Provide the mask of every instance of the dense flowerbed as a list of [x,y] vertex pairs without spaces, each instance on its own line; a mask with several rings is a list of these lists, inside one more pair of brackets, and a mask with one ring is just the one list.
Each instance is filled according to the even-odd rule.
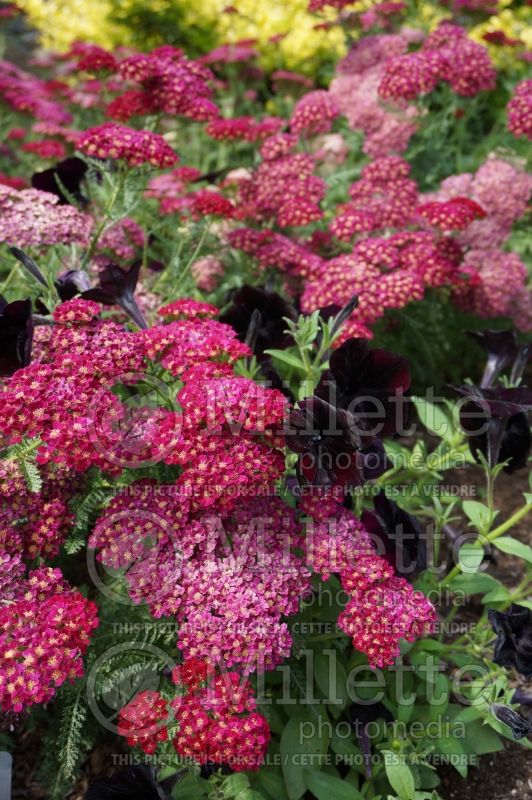
[[[494,9],[487,3],[446,3],[444,19],[428,26],[415,5],[383,3],[358,10],[313,0],[304,15],[347,42],[330,78],[269,68],[252,40],[221,44],[195,59],[170,43],[143,50],[75,41],[66,52],[35,50],[24,65],[1,59],[2,143],[0,149],[0,572],[0,703],[10,750],[23,729],[40,732],[40,778],[50,799],[68,796],[91,749],[105,743],[125,768],[92,784],[86,796],[162,798],[438,798],[438,765],[449,760],[464,778],[479,756],[502,748],[502,736],[529,744],[530,723],[517,710],[521,682],[532,677],[531,548],[510,533],[530,509],[530,493],[518,508],[496,509],[493,484],[502,472],[523,474],[529,458],[531,392],[525,387],[532,316],[526,228],[532,181],[525,160],[532,133],[532,81],[526,78],[526,43],[499,30],[470,35]],[[495,549],[522,559],[517,584],[505,586],[488,571]]]

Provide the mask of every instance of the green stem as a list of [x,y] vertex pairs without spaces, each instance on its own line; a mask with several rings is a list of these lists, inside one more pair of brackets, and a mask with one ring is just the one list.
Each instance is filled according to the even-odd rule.
[[12,268],[9,273],[1,288],[2,294],[11,282],[13,278],[17,273],[19,267],[18,262],[12,267]]
[[108,223],[117,200],[124,187],[129,170],[124,169],[117,180],[110,198],[105,210],[101,221],[93,235],[91,241],[82,261],[81,268],[85,269],[90,262],[95,252],[98,242],[104,231]]
[[209,232],[211,225],[210,220],[203,230],[197,245],[192,255],[187,263],[177,278],[176,285],[175,283],[176,288],[180,285],[188,273],[191,267],[197,258],[201,251],[205,240]]
[[[472,544],[476,548],[482,547],[487,542],[491,543],[501,536],[519,522],[532,508],[532,504],[526,504],[515,512],[503,523],[494,529],[481,541],[477,538]],[[455,566],[442,581],[441,583],[450,583],[461,570],[460,564]]]

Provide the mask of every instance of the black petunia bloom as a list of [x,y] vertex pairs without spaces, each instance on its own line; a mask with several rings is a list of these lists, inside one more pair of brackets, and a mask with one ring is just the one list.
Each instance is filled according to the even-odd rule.
[[59,199],[60,204],[70,204],[70,200],[63,191],[63,187],[70,196],[82,205],[86,205],[88,201],[81,193],[81,183],[88,169],[86,163],[74,155],[58,163],[53,167],[33,174],[31,180],[32,187],[56,195]]
[[483,454],[491,467],[509,459],[509,463],[503,470],[510,474],[526,465],[532,442],[531,434],[526,411],[532,410],[532,391],[525,387],[511,388],[498,387],[482,389],[473,385],[464,385],[459,387],[453,387],[455,392],[465,398],[460,409],[460,421],[462,427],[469,437],[469,445],[472,455],[478,459],[477,450]]
[[514,330],[498,331],[485,330],[487,331],[470,331],[469,336],[475,339],[487,352],[488,356],[481,382],[481,388],[488,388],[494,384],[500,374],[509,367],[513,365],[512,376],[512,382],[516,381],[520,376],[529,357],[529,346],[519,345]]
[[0,294],[0,376],[5,377],[9,376],[19,369],[26,366],[30,363],[34,326],[32,318],[32,307],[30,299],[18,300],[9,303]]
[[489,609],[488,616],[489,620],[497,637],[495,642],[493,660],[496,664],[506,667],[513,667],[529,681],[532,677],[532,611],[522,606],[513,604],[506,612]]
[[502,704],[494,703],[490,705],[490,710],[498,720],[511,729],[515,739],[519,740],[532,733],[532,725],[523,717],[514,710]]
[[397,574],[406,578],[411,578],[426,568],[427,564],[426,542],[423,528],[418,520],[381,493],[374,497],[374,511],[365,510],[361,518],[364,525],[372,536],[377,546],[379,551],[394,568]]
[[172,800],[170,792],[179,779],[184,776],[184,772],[179,772],[164,781],[159,782],[152,767],[144,765],[126,767],[108,778],[99,778],[92,782],[85,795],[85,800]]
[[[269,291],[264,288],[245,285],[234,294],[232,306],[220,316],[220,321],[231,326],[236,332],[242,342],[248,341],[254,352],[259,358],[264,357],[264,350],[271,349],[283,349],[293,344],[293,340],[286,332],[287,325],[285,318],[295,320],[297,316],[295,308],[275,292]],[[253,342],[249,342],[251,325],[253,327],[252,336]]]
[[371,747],[368,734],[368,725],[382,718],[386,723],[394,721],[391,712],[380,702],[372,702],[369,704],[365,704],[353,702],[349,708],[350,722],[358,742],[364,758],[366,777],[371,779]]
[[298,467],[298,476],[302,484],[317,486],[330,486],[337,485],[347,488],[363,485],[367,480],[380,476],[389,466],[382,443],[378,439],[358,434],[355,417],[344,409],[337,409],[318,397],[309,397],[298,402],[298,407],[291,410],[289,418],[289,428],[286,434],[286,445],[294,452],[299,454]]
[[365,339],[349,339],[331,354],[328,371],[324,372],[315,394],[333,405],[349,410],[355,417],[360,427],[375,435],[387,436],[395,432],[401,419],[399,402],[405,391],[409,388],[411,379],[408,361],[404,358],[382,349],[371,349]]
[[109,264],[102,269],[99,274],[99,285],[95,288],[90,289],[81,293],[83,299],[92,300],[107,305],[118,305],[127,313],[140,328],[146,329],[148,325],[134,297],[134,293],[137,283],[142,262],[138,259],[127,271],[115,264]]
[[55,287],[62,302],[67,301],[84,292],[90,290],[91,286],[88,274],[83,270],[69,270],[58,275],[55,281]]

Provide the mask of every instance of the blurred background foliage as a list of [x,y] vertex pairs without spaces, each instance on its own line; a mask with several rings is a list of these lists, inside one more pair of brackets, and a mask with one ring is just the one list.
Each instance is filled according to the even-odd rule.
[[[209,51],[218,44],[252,39],[257,41],[263,65],[266,69],[295,69],[315,75],[326,62],[334,61],[345,52],[345,32],[339,24],[328,27],[326,23],[338,17],[334,8],[316,15],[308,12],[308,0],[213,0],[50,0],[17,0],[17,6],[26,13],[29,25],[40,31],[41,45],[56,50],[66,50],[76,40],[90,41],[109,48],[121,45],[131,45],[142,50],[166,43],[184,47],[189,55],[196,56]],[[469,21],[470,35],[484,44],[483,35],[487,32],[502,31],[510,38],[520,38],[532,49],[531,9],[526,0],[498,0],[496,14],[486,18],[485,14]],[[406,21],[413,20],[431,30],[441,19],[451,16],[449,3],[409,0]],[[493,47],[491,51],[498,64],[514,57],[509,48]],[[376,4],[376,0],[359,0],[348,7],[348,12],[365,10]]]

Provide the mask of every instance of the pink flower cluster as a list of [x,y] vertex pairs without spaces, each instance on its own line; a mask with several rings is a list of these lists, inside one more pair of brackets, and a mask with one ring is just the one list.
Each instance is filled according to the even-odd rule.
[[508,117],[508,128],[516,137],[525,137],[532,140],[532,79],[528,79],[523,81],[516,86],[514,93],[507,107]]
[[444,21],[427,37],[420,50],[396,57],[387,63],[379,88],[379,93],[383,99],[403,100],[412,100],[433,90],[441,80],[447,82],[457,94],[467,97],[495,88],[496,72],[486,48],[467,38],[465,29],[452,23]]
[[65,147],[61,141],[50,139],[43,139],[26,142],[21,145],[21,150],[29,153],[33,153],[46,160],[59,160],[65,157],[66,153]]
[[[29,573],[27,579],[21,578],[20,569],[15,568],[17,581],[4,593],[4,581],[0,597],[0,706],[3,712],[18,713],[31,704],[48,702],[64,682],[80,676],[83,671],[82,657],[87,648],[91,631],[98,625],[96,606],[68,585],[58,569],[40,568]],[[10,562],[2,554],[0,560],[3,571]],[[11,567],[11,577],[15,573]]]
[[375,555],[362,558],[341,573],[342,587],[352,596],[338,618],[339,627],[352,638],[354,647],[367,655],[370,666],[382,668],[393,664],[400,652],[400,639],[412,642],[433,632],[436,617],[433,607],[423,594],[415,589],[403,578],[394,576],[393,571],[385,559]]
[[117,729],[118,734],[126,738],[128,745],[141,747],[146,754],[154,754],[159,743],[168,740],[168,731],[166,726],[169,720],[168,702],[156,691],[147,690],[138,694],[125,706],[120,711]]
[[96,72],[105,71],[113,73],[117,68],[117,62],[113,54],[103,48],[96,45],[78,41],[73,44],[68,54],[77,60],[77,70],[93,73]]
[[335,100],[341,113],[345,115],[352,129],[362,130],[365,135],[363,148],[365,153],[373,157],[404,152],[416,128],[417,109],[403,101],[383,104],[379,96],[378,90],[387,63],[406,52],[409,42],[409,37],[407,33],[363,37],[353,44],[347,56],[339,62],[336,76],[331,83],[329,91]]
[[52,99],[54,94],[53,89],[48,83],[25,71],[8,61],[0,60],[0,96],[16,111],[27,112],[38,120],[59,125],[64,125],[71,122],[72,116],[61,104]]
[[217,118],[210,121],[206,128],[206,132],[211,138],[221,141],[229,141],[244,140],[248,142],[258,142],[268,137],[278,133],[280,129],[284,124],[282,119],[275,117],[267,117],[262,120],[257,120],[253,117],[246,116],[226,119],[224,118]]
[[431,633],[436,619],[434,608],[421,592],[415,591],[405,579],[395,576],[393,569],[385,559],[376,554],[370,536],[360,521],[344,509],[339,509],[334,516],[328,519],[307,524],[307,534],[310,538],[310,545],[307,551],[307,560],[326,580],[332,572],[340,573],[342,587],[351,597],[338,618],[339,627],[352,638],[354,647],[366,654],[371,667],[385,667],[391,665],[399,654],[400,639],[411,641]]
[[306,153],[286,154],[282,153],[276,158],[272,158],[270,149],[268,160],[263,161],[250,176],[239,183],[237,214],[240,219],[250,218],[260,222],[274,217],[280,227],[303,226],[323,217],[319,204],[324,196],[326,187],[323,179],[314,175],[315,161],[311,155]]
[[256,710],[256,702],[251,684],[236,672],[218,672],[211,669],[204,682],[198,686],[198,666],[207,672],[207,664],[199,662],[194,663],[193,681],[186,674],[187,683],[182,675],[186,671],[191,672],[188,666],[191,661],[185,661],[182,668],[174,672],[174,679],[185,693],[177,696],[171,704],[178,727],[173,743],[177,753],[184,758],[190,758],[200,764],[212,763],[229,765],[233,771],[256,770],[263,764],[270,738],[270,731],[267,719]]
[[107,122],[86,130],[77,141],[77,150],[95,158],[124,160],[129,166],[138,166],[146,163],[161,168],[172,166],[177,162],[178,157],[161,135],[145,130],[137,130],[111,122]]
[[485,211],[485,217],[476,220],[458,234],[457,241],[466,254],[460,271],[469,277],[465,281],[457,282],[453,295],[459,306],[482,317],[509,316],[522,331],[532,330],[532,300],[528,286],[527,269],[516,254],[505,252],[502,247],[510,235],[513,224],[525,214],[532,191],[532,177],[525,172],[519,163],[514,163],[495,157],[491,157],[473,174],[467,173],[450,177],[444,180],[434,198],[445,202],[457,194],[470,199]]
[[134,486],[135,492],[114,499],[97,522],[89,541],[105,566],[123,569],[133,601],[146,602],[155,616],[175,615],[179,623],[178,644],[185,656],[236,666],[244,673],[273,668],[290,653],[291,638],[283,617],[297,612],[300,598],[308,591],[309,574],[294,549],[302,543],[293,512],[278,499],[241,498],[238,505],[219,514],[197,512],[195,500],[178,479],[176,486],[159,486],[145,482]]
[[329,131],[332,123],[340,113],[337,102],[329,92],[324,90],[317,90],[306,93],[295,105],[290,120],[290,130],[296,134],[312,135]]
[[113,256],[124,262],[131,262],[138,256],[144,246],[146,237],[142,228],[136,221],[126,216],[106,230],[99,240],[98,245],[98,252],[107,251]]
[[179,690],[170,704],[157,692],[148,690],[141,693],[120,710],[118,732],[127,739],[128,744],[141,746],[145,753],[153,754],[159,742],[169,740],[168,728],[176,729],[172,742],[177,754],[201,765],[211,763],[230,766],[234,772],[258,769],[263,762],[270,737],[269,727],[265,718],[256,711],[256,701],[250,683],[235,672],[220,671],[200,660],[188,659],[173,671],[173,680]]
[[165,44],[148,53],[137,53],[123,60],[118,67],[119,74],[126,82],[138,84],[140,88],[126,91],[123,95],[117,97],[107,108],[108,115],[121,121],[125,121],[135,114],[160,113],[183,116],[190,119],[201,121],[209,120],[218,115],[218,110],[212,99],[212,91],[208,84],[213,77],[211,72],[204,66],[187,58],[181,50]]
[[93,219],[88,214],[82,213],[72,206],[58,206],[58,196],[35,189],[18,190],[0,184],[0,241],[15,245],[21,248],[34,247],[42,247],[47,245],[75,243],[87,246],[93,225]]
[[25,491],[20,495],[12,495],[8,503],[0,507],[0,547],[12,554],[21,553],[26,560],[32,560],[38,558],[52,558],[56,556],[69,530],[74,518],[68,507],[69,494],[61,486],[57,486],[54,481],[45,482],[40,492],[35,494],[29,494]]

